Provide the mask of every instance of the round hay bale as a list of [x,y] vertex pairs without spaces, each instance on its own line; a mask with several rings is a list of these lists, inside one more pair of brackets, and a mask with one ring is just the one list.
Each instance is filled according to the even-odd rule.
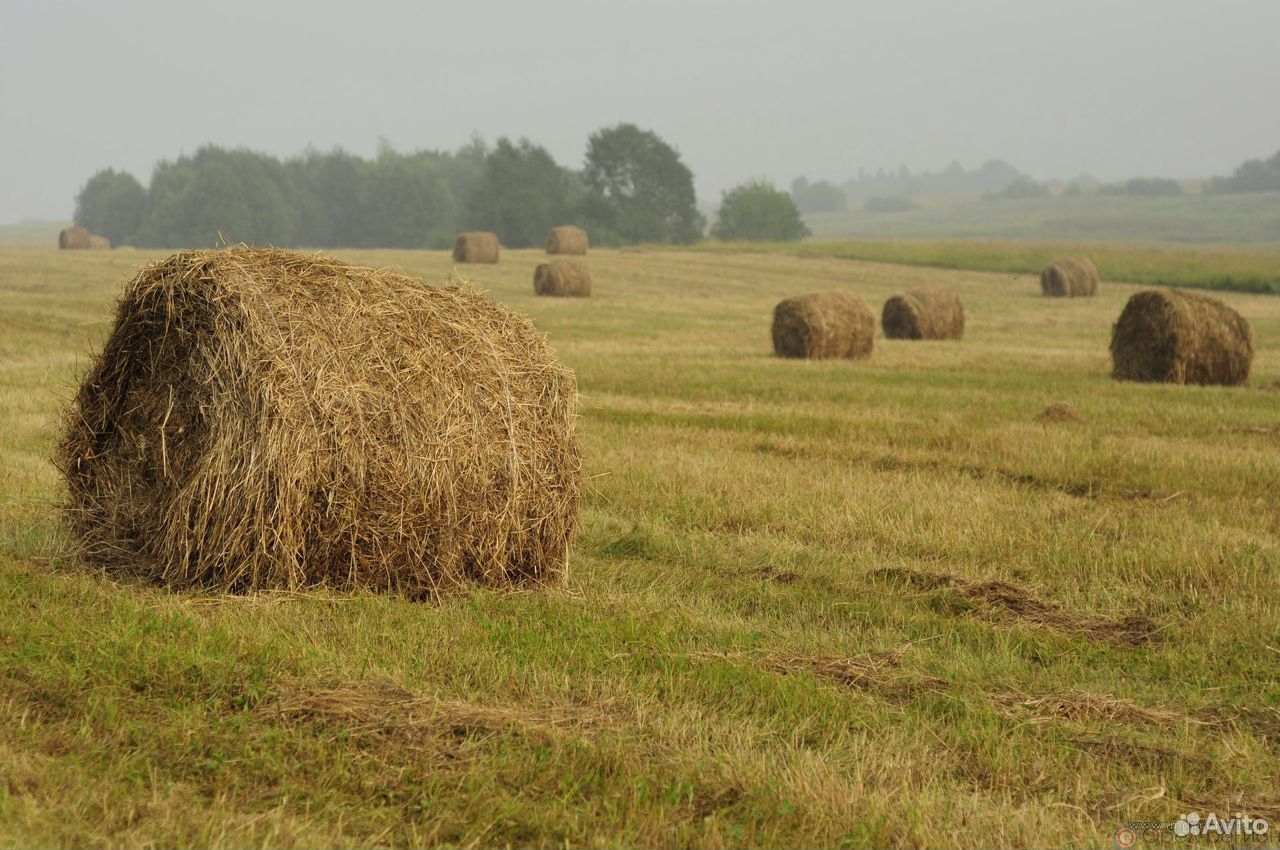
[[91,248],[89,232],[84,227],[74,226],[60,230],[58,244],[60,250],[85,250]]
[[70,492],[69,515],[87,559],[174,585],[236,590],[322,586],[430,596],[466,581],[499,586],[553,579],[563,574],[577,516],[581,471],[574,426],[577,398],[574,380],[529,321],[459,282],[435,288],[392,272],[357,267],[323,257],[241,246],[227,250],[182,252],[143,268],[126,288],[106,345],[93,364],[66,418],[57,458]]
[[1131,297],[1114,326],[1110,349],[1113,360],[1113,378],[1123,380],[1207,385],[1211,384],[1238,385],[1247,381],[1253,354],[1252,331],[1247,319],[1221,301],[1203,294],[1170,289],[1140,291]]
[[546,239],[545,249],[548,254],[584,255],[588,252],[588,236],[585,230],[575,226],[561,226],[551,228]]
[[1055,402],[1049,404],[1035,417],[1037,421],[1049,423],[1083,423],[1083,418],[1074,407],[1069,404],[1061,402]]
[[94,234],[90,234],[89,239],[89,248],[93,250],[111,250],[111,244],[109,240],[105,237]]
[[933,286],[913,289],[887,299],[882,312],[882,326],[886,337],[896,339],[926,340],[943,339],[959,339],[963,336],[965,321],[963,305],[957,293],[945,287]]
[[499,240],[494,232],[473,231],[459,234],[456,240],[452,255],[455,262],[464,263],[495,263],[499,262],[500,247]]
[[1091,261],[1086,257],[1081,256],[1057,261],[1043,270],[1040,278],[1043,295],[1055,297],[1084,297],[1096,295],[1099,282],[1097,270]]
[[534,293],[541,296],[586,297],[591,295],[592,281],[590,270],[585,263],[573,260],[556,260],[536,266],[534,278]]
[[875,316],[861,297],[844,289],[810,293],[785,299],[775,306],[772,327],[772,336],[775,352],[779,357],[818,359],[838,358],[865,359],[871,355],[874,340]]

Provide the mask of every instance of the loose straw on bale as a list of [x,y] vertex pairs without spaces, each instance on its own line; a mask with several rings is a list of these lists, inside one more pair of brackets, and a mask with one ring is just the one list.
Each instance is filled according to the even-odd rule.
[[592,279],[590,270],[585,263],[573,260],[555,260],[548,263],[539,264],[536,268],[534,278],[534,293],[541,296],[587,297],[591,295]]
[[871,355],[874,338],[875,318],[863,299],[854,293],[842,290],[816,292],[785,299],[775,307],[772,328],[772,336],[775,352],[780,357],[817,359],[832,358],[865,359]]
[[882,314],[882,326],[886,337],[898,339],[926,340],[941,339],[958,339],[963,336],[965,321],[964,309],[958,294],[946,288],[933,286],[913,289],[892,297],[886,301]]
[[1086,257],[1081,256],[1058,261],[1045,268],[1041,274],[1042,294],[1046,296],[1063,297],[1082,297],[1096,295],[1099,281],[1098,273],[1092,262]]
[[461,263],[498,263],[500,253],[500,245],[497,236],[493,232],[474,231],[462,233],[457,237],[453,251],[453,261]]
[[585,230],[574,226],[561,226],[551,228],[546,239],[545,249],[548,254],[584,255],[588,252],[588,236]]
[[89,232],[83,227],[74,226],[60,230],[58,243],[61,250],[82,250],[91,248],[91,238]]
[[174,585],[236,591],[324,586],[431,595],[466,581],[498,586],[552,579],[562,575],[577,519],[581,457],[574,434],[576,383],[526,317],[498,305],[461,282],[435,288],[397,274],[279,250],[241,248],[184,252],[142,269],[119,301],[113,329],[67,416],[57,457],[70,493],[69,516],[88,559]]
[[1208,385],[1213,384],[1238,385],[1247,381],[1253,355],[1252,329],[1246,319],[1221,301],[1203,294],[1171,289],[1143,290],[1130,298],[1114,327],[1110,349],[1113,360],[1113,377],[1122,380]]

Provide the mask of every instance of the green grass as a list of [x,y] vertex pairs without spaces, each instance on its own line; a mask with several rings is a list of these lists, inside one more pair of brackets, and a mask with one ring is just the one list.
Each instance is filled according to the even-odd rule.
[[[496,298],[531,315],[578,374],[584,402],[580,430],[591,485],[565,586],[515,594],[476,590],[429,605],[363,594],[316,593],[221,597],[111,580],[74,564],[57,508],[62,489],[49,460],[62,403],[107,328],[120,283],[151,254],[0,252],[0,675],[0,846],[1053,846],[1107,846],[1126,820],[1171,822],[1188,809],[1244,810],[1280,822],[1280,607],[1280,394],[1263,388],[1280,377],[1280,298],[1224,294],[1254,325],[1259,350],[1251,386],[1228,389],[1117,384],[1107,376],[1109,326],[1134,287],[1109,283],[1096,299],[1043,300],[1034,279],[773,254],[592,252],[592,299],[534,299],[530,285],[538,252],[505,251],[500,266],[468,268]],[[962,342],[881,341],[867,363],[780,362],[769,354],[768,315],[778,298],[813,289],[853,285],[872,303],[925,280],[950,283],[965,297],[970,325]],[[347,256],[440,281],[454,266],[443,252],[374,252]],[[1084,423],[1040,424],[1034,415],[1052,400],[1074,404]]]
[[973,197],[926,199],[919,209],[902,213],[876,214],[858,208],[843,212],[806,216],[806,221],[817,238],[877,238],[1022,240],[1039,241],[1055,240],[1122,243],[1251,243],[1280,241],[1280,193],[1256,193],[1229,195],[1202,195],[1197,192],[1165,199],[1088,194],[1031,199],[986,201]]
[[728,253],[774,253],[813,257],[826,257],[970,271],[981,271],[1036,275],[1053,260],[1075,254],[1086,254],[1094,261],[1103,280],[1163,286],[1179,286],[1243,292],[1280,293],[1280,245],[1227,246],[1203,245],[1185,247],[1097,243],[991,241],[839,240],[819,239],[786,243],[701,243],[695,250]]

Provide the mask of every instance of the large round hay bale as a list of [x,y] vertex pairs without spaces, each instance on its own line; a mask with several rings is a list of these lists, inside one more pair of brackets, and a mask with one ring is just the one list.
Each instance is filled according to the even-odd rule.
[[94,234],[90,234],[89,239],[89,248],[93,250],[111,250],[111,244],[108,238]]
[[74,226],[60,230],[58,243],[61,250],[83,250],[91,248],[89,232],[84,227]]
[[551,228],[548,234],[545,245],[546,252],[550,254],[585,255],[588,250],[588,236],[585,230],[575,226],[561,226]]
[[875,323],[874,315],[861,297],[844,289],[810,293],[785,299],[776,305],[772,325],[772,336],[775,353],[781,357],[818,359],[835,358],[862,359],[869,357],[873,347]]
[[459,234],[456,240],[452,255],[455,262],[466,263],[495,263],[499,262],[500,246],[499,241],[495,233],[482,231],[473,231]]
[[171,583],[231,590],[325,586],[430,595],[464,582],[504,585],[556,578],[563,573],[579,506],[580,454],[574,433],[576,383],[529,321],[459,282],[435,288],[398,274],[280,250],[242,248],[183,252],[140,270],[118,304],[114,326],[68,414],[57,457],[70,491],[69,515],[88,559]]
[[926,340],[943,339],[959,339],[964,335],[965,317],[963,305],[957,293],[945,287],[931,286],[912,289],[892,297],[886,301],[882,313],[882,326],[886,337],[896,339]]
[[1044,269],[1041,274],[1042,295],[1058,297],[1082,297],[1095,295],[1099,284],[1098,273],[1093,263],[1086,257],[1081,256],[1057,261]]
[[585,263],[573,260],[555,260],[537,266],[534,277],[534,289],[536,295],[544,296],[585,297],[590,296],[592,287],[591,271]]
[[1253,356],[1252,328],[1244,317],[1218,299],[1202,294],[1179,290],[1160,289],[1140,291],[1130,298],[1114,327],[1110,349],[1113,360],[1113,377],[1122,380],[1208,385],[1212,384],[1239,385],[1247,380]]

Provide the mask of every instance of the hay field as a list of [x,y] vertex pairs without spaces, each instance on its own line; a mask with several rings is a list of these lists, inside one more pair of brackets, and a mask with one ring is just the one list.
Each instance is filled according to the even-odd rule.
[[[1262,387],[1280,379],[1280,298],[1224,293],[1253,324],[1259,353],[1246,388],[1123,385],[1108,378],[1110,325],[1135,287],[1105,282],[1094,299],[1043,299],[1036,277],[773,255],[593,251],[591,299],[536,299],[531,280],[542,251],[504,251],[500,265],[461,269],[545,330],[585,393],[579,432],[591,485],[566,587],[534,593],[471,592],[432,606],[371,595],[207,596],[111,582],[67,564],[52,455],[58,408],[105,332],[118,286],[148,254],[0,252],[0,847],[43,845],[365,846],[369,845],[912,846],[1108,846],[1126,821],[1171,821],[1192,808],[1280,819],[1280,392]],[[869,362],[785,361],[772,357],[768,321],[784,296],[851,285],[877,310],[893,292],[937,282],[963,296],[968,323],[963,341],[878,341]],[[440,280],[454,267],[446,252],[341,253],[342,258]],[[1037,422],[1049,402],[1069,402],[1084,422]]]

